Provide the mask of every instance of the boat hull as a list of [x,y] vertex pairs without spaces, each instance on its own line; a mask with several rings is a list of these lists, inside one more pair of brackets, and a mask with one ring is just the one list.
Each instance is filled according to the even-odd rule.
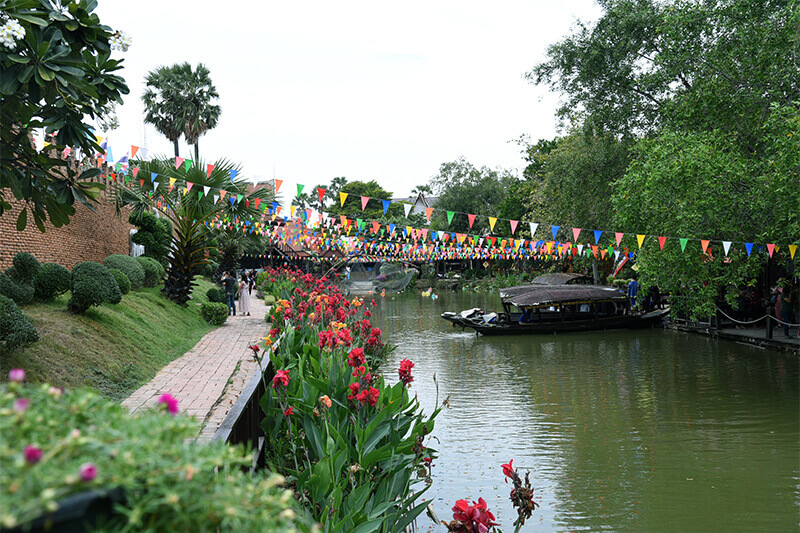
[[634,329],[651,327],[660,323],[669,315],[669,309],[663,309],[641,314],[620,315],[582,320],[558,320],[527,323],[514,322],[489,324],[483,323],[478,319],[463,319],[454,313],[446,313],[441,316],[455,325],[473,329],[478,333],[484,335],[548,334],[566,332],[576,332],[615,329]]

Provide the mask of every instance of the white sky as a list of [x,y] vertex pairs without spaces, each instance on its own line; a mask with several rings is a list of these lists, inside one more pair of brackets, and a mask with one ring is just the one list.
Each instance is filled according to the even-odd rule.
[[[200,157],[208,162],[222,158],[241,163],[244,177],[253,181],[275,177],[285,180],[280,192],[285,204],[293,198],[298,182],[309,188],[343,175],[350,181],[375,179],[396,197],[408,196],[413,187],[427,183],[443,163],[463,156],[474,165],[519,169],[525,165],[513,140],[526,133],[534,140],[556,136],[555,110],[559,97],[524,81],[523,74],[545,57],[546,47],[566,36],[575,20],[590,21],[599,17],[600,9],[593,0],[404,1],[391,3],[378,1],[242,1],[225,3],[207,0],[101,0],[96,11],[102,23],[130,34],[134,43],[126,53],[114,53],[124,58],[122,74],[131,90],[118,112],[121,127],[108,135],[116,160],[134,145],[146,147],[151,155],[174,155],[171,143],[143,121],[142,95],[146,73],[164,64],[204,62],[220,95],[221,117],[218,126],[200,139]],[[181,141],[180,156],[193,159],[193,149]]]

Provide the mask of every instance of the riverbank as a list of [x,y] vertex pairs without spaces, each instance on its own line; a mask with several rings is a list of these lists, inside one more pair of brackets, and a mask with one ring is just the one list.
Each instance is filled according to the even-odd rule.
[[35,304],[23,307],[23,312],[30,317],[41,336],[39,341],[23,349],[4,355],[0,360],[0,374],[4,380],[11,368],[25,368],[29,381],[49,383],[55,386],[72,389],[86,387],[93,388],[109,399],[119,401],[152,378],[168,363],[192,349],[203,336],[213,329],[200,315],[200,305],[208,301],[205,292],[214,285],[206,280],[198,280],[192,299],[185,308],[165,298],[158,287],[133,291],[125,295],[119,304],[104,304],[90,309],[83,315],[70,314],[66,309],[69,293],[61,296],[52,302]]

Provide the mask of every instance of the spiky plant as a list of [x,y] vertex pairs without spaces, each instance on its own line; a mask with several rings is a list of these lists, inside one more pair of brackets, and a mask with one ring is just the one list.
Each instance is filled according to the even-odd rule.
[[[227,216],[229,221],[259,220],[262,214],[256,203],[256,198],[266,203],[273,200],[273,191],[262,188],[248,195],[246,190],[247,182],[241,178],[231,179],[231,170],[239,171],[239,167],[226,160],[217,160],[209,175],[204,164],[176,167],[172,158],[134,162],[131,166],[139,168],[138,179],[132,181],[130,188],[119,188],[116,200],[118,213],[125,206],[131,207],[134,213],[154,209],[170,219],[173,225],[172,248],[168,262],[164,291],[168,298],[182,305],[189,300],[192,290],[194,276],[199,274],[207,262],[208,238],[213,221]],[[220,190],[225,191],[225,196],[221,195]]]

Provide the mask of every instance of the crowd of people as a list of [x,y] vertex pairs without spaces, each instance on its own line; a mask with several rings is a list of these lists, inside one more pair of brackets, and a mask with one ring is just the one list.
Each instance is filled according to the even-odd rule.
[[241,272],[238,279],[233,271],[225,271],[220,279],[225,293],[226,301],[229,311],[229,316],[237,316],[237,308],[236,304],[238,298],[239,307],[238,311],[240,316],[250,316],[251,310],[251,300],[254,295],[257,274],[254,270]]

